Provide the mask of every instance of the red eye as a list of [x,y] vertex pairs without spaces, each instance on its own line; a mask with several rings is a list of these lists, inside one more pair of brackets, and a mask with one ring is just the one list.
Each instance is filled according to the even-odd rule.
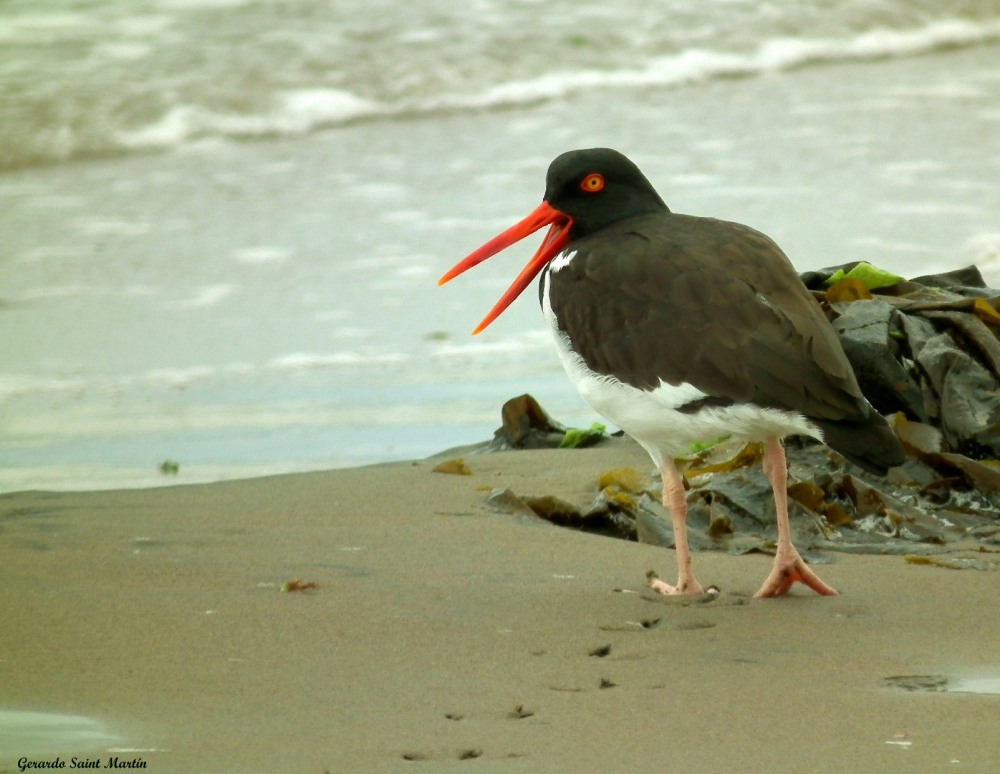
[[590,193],[594,193],[598,192],[604,188],[605,182],[603,176],[598,173],[592,173],[585,177],[580,184],[580,189],[585,192]]

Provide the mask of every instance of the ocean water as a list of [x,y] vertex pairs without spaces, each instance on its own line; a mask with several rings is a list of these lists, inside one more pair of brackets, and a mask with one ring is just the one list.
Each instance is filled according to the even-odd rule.
[[[1000,283],[1000,2],[664,2],[609,5],[595,2],[280,2],[229,0],[13,0],[0,9],[0,491],[151,486],[412,458],[490,436],[504,399],[529,391],[563,422],[584,426],[595,420],[562,374],[531,290],[479,337],[468,335],[534,250],[531,239],[440,289],[435,280],[458,259],[538,205],[550,158],[573,147],[615,146],[637,161],[674,211],[742,221],[774,236],[801,271],[860,258],[908,275],[977,264]],[[157,470],[167,458],[181,465],[177,477]]]

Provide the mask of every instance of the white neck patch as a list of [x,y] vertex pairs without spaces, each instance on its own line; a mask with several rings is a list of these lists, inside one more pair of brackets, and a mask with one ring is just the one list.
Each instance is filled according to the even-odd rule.
[[575,250],[567,253],[566,251],[561,253],[550,263],[550,272],[556,272],[564,268],[569,265],[573,258],[577,255],[577,251]]

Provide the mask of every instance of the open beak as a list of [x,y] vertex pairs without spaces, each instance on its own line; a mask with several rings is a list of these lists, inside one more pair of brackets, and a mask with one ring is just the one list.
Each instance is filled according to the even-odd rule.
[[443,284],[545,226],[550,224],[550,228],[537,252],[488,314],[473,331],[473,335],[478,334],[500,315],[531,282],[543,267],[560,252],[569,240],[569,233],[573,219],[544,202],[521,221],[486,243],[457,264],[440,279],[438,285]]

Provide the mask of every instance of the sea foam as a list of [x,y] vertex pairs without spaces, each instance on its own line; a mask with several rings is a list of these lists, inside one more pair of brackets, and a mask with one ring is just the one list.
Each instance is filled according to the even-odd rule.
[[304,353],[293,353],[273,359],[268,365],[271,368],[283,371],[304,371],[355,366],[384,366],[401,364],[411,359],[409,355],[401,353],[364,353],[352,351],[344,351],[328,354]]
[[873,60],[922,54],[945,49],[1000,41],[1000,20],[975,21],[944,18],[913,29],[873,29],[845,38],[780,37],[764,41],[748,53],[729,52],[706,48],[692,48],[646,61],[638,66],[616,69],[556,70],[534,78],[497,83],[472,93],[461,91],[420,98],[378,101],[342,89],[304,88],[286,91],[275,96],[270,111],[261,113],[224,113],[194,104],[176,105],[154,122],[134,130],[117,132],[117,141],[123,149],[145,149],[177,146],[213,136],[240,138],[300,135],[319,129],[363,119],[431,115],[442,112],[469,111],[530,104],[599,89],[663,88],[695,84],[718,78],[748,77],[820,63]]
[[174,107],[159,120],[140,129],[118,133],[117,138],[122,146],[135,149],[171,146],[208,136],[219,135],[241,138],[302,134],[317,128],[343,123],[358,118],[375,116],[389,112],[387,108],[348,91],[332,89],[303,89],[290,91],[278,96],[274,110],[264,114],[219,113],[197,105],[182,105]]
[[741,54],[694,48],[648,61],[643,67],[614,70],[584,70],[550,73],[534,79],[508,82],[494,86],[475,96],[443,98],[434,107],[456,107],[481,108],[528,103],[567,96],[574,93],[599,88],[628,87],[666,87],[693,84],[721,77],[744,77],[796,68],[815,63],[911,56],[951,47],[958,47],[1000,40],[1000,21],[977,23],[965,20],[939,20],[920,28],[908,30],[875,29],[847,38],[777,38],[763,42],[753,53]]

